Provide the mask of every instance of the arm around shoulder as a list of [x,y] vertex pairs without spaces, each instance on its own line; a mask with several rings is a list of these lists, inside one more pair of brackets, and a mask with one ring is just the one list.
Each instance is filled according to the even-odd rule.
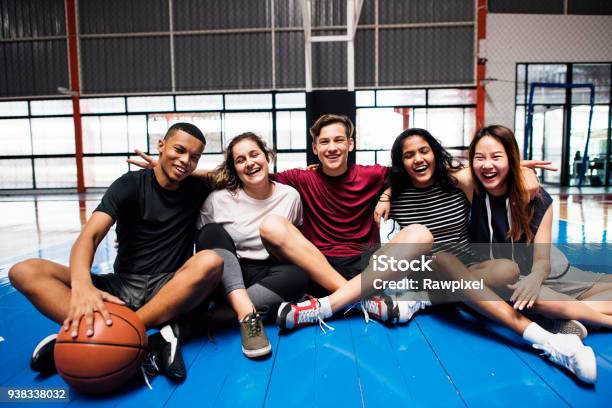
[[475,185],[471,170],[469,166],[467,166],[453,172],[451,170],[451,175],[457,179],[457,187],[463,191],[467,198],[471,204],[474,192]]

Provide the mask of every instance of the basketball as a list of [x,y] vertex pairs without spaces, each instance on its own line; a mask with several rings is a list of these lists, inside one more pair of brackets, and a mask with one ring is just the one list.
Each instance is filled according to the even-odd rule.
[[77,338],[73,339],[68,331],[61,329],[57,338],[54,353],[55,362],[58,372],[66,382],[79,392],[91,394],[105,393],[117,388],[133,376],[140,366],[145,356],[147,345],[147,339],[145,327],[136,314],[127,307],[105,302],[113,322],[111,326],[106,325],[102,316],[99,312],[95,312],[94,335],[90,337],[86,335],[85,319],[81,320]]

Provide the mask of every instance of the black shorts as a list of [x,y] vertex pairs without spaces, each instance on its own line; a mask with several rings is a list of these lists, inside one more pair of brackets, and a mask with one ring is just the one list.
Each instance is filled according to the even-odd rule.
[[137,310],[152,299],[167,282],[174,277],[175,272],[170,273],[150,275],[140,274],[113,273],[101,274],[92,274],[91,276],[93,285],[99,289],[107,292],[119,298],[126,303],[126,306],[133,310]]
[[[362,273],[367,266],[372,256],[379,248],[377,247],[373,247],[365,250],[362,254],[346,257],[336,257],[326,256],[327,260],[334,269],[347,280],[349,280]],[[329,291],[325,289],[317,283],[310,281],[308,291],[312,296],[319,297],[325,296],[329,294]]]

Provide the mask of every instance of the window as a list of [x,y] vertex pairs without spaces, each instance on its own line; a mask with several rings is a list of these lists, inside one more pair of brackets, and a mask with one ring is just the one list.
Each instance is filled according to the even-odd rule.
[[243,113],[223,113],[223,146],[226,147],[230,140],[234,137],[245,132],[253,132],[262,138],[269,146],[273,146],[272,141],[272,116],[271,112],[247,112]]
[[0,117],[24,116],[28,116],[28,103],[24,101],[12,101],[10,102],[0,102]]
[[124,113],[126,108],[125,103],[125,98],[88,98],[80,100],[80,106],[81,114],[115,113]]
[[277,140],[276,149],[306,149],[306,115],[305,111],[289,111],[283,112],[281,111],[276,113],[276,122]]
[[228,110],[257,110],[272,109],[272,94],[225,94],[225,108]]
[[223,95],[182,95],[176,97],[176,111],[188,111],[211,110],[223,110]]
[[128,97],[127,100],[128,112],[153,112],[174,111],[174,102],[172,96],[155,96],[153,97]]
[[275,105],[276,109],[306,108],[306,102],[305,100],[306,94],[302,92],[297,93],[282,93],[276,94],[275,99]]
[[68,99],[58,99],[56,100],[39,100],[30,102],[31,115],[35,116],[58,115],[72,115],[73,111],[72,106],[72,100]]
[[29,119],[5,119],[0,121],[0,155],[4,156],[13,155],[32,155],[32,150],[30,134],[30,124]]
[[26,189],[33,188],[32,169],[32,164],[30,159],[2,159],[0,162],[0,185],[4,189]]
[[62,154],[75,154],[74,122],[72,117],[60,117],[58,118],[35,118],[31,119],[31,126],[33,149],[33,155],[39,155]]
[[38,188],[75,188],[77,180],[76,173],[75,157],[69,158],[58,158],[34,159],[36,186]]
[[83,147],[84,153],[116,153],[128,151],[128,133],[127,116],[92,116],[92,117],[82,117],[83,143]]

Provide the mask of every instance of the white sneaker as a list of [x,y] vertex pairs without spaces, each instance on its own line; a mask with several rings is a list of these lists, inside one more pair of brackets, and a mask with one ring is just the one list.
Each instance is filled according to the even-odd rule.
[[398,310],[397,323],[404,323],[410,320],[415,313],[424,308],[428,306],[431,306],[431,302],[427,301],[408,301],[396,300],[394,302]]
[[291,330],[308,325],[318,323],[322,331],[326,332],[324,326],[333,332],[334,328],[329,325],[324,321],[324,317],[319,299],[314,298],[311,296],[307,295],[299,302],[284,302],[279,306],[277,314],[277,324],[281,330]]
[[552,362],[565,367],[573,373],[582,381],[588,383],[595,383],[597,378],[597,368],[595,356],[592,348],[584,345],[576,334],[559,334],[552,335],[549,341],[544,344],[534,344],[533,347],[543,351]]
[[362,301],[361,306],[367,323],[371,316],[384,323],[391,324],[401,324],[410,320],[415,313],[424,308],[432,303],[428,301],[410,301],[394,300],[386,294],[372,296]]

